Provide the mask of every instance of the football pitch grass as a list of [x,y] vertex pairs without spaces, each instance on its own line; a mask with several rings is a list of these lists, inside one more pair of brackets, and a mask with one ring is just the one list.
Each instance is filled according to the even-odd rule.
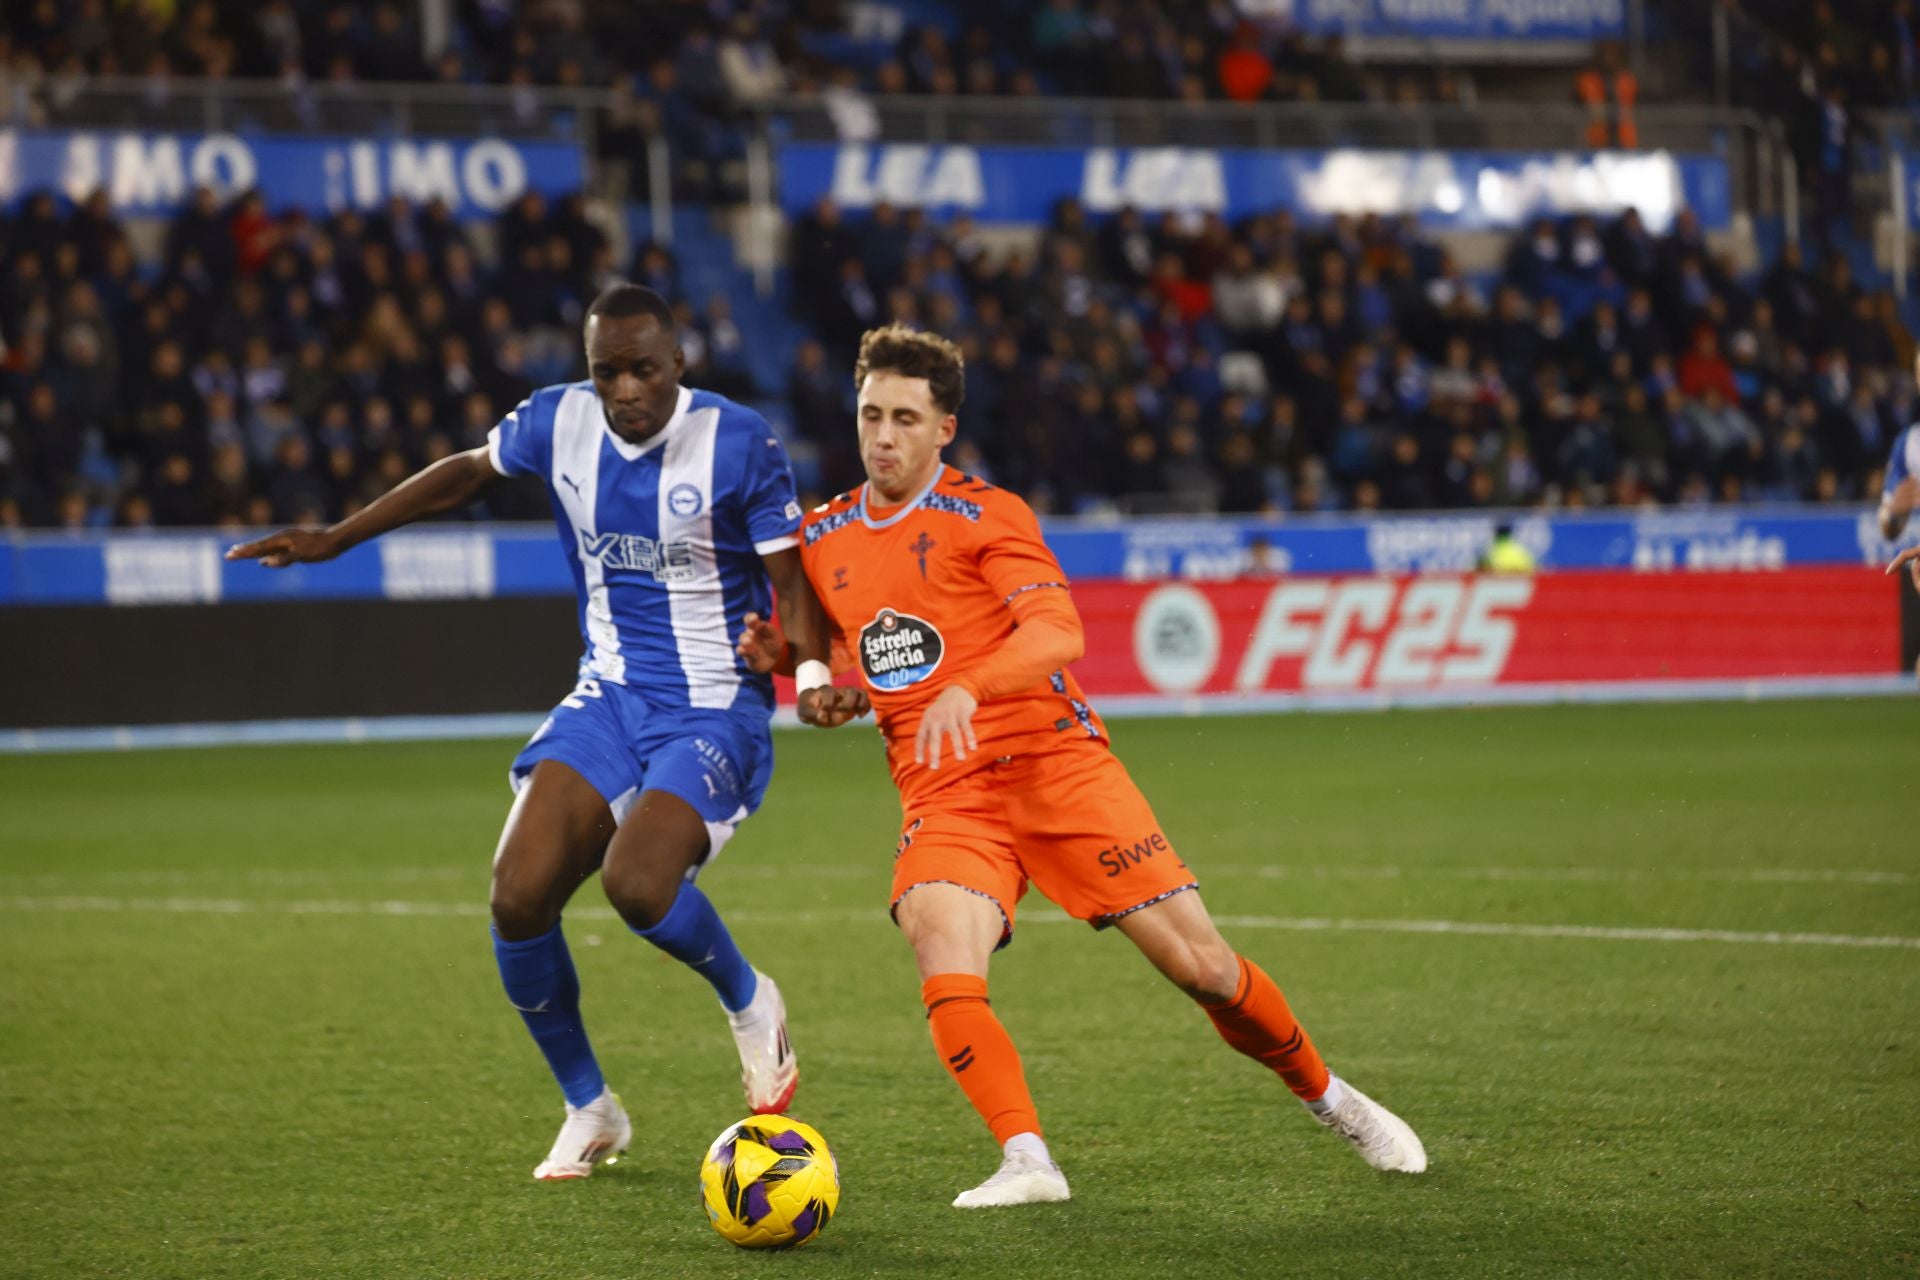
[[498,987],[484,921],[488,859],[507,805],[505,741],[0,758],[0,1275],[53,1277],[1306,1276],[1871,1276],[1920,1274],[1920,729],[1910,702],[1883,701],[1449,711],[1116,723],[1113,736],[1235,944],[1276,976],[1336,1070],[1405,1116],[1425,1138],[1432,1170],[1422,1177],[1374,1173],[1309,1119],[1273,1077],[1226,1049],[1203,1017],[1112,932],[1095,935],[1031,895],[992,981],[1075,1197],[1070,1204],[962,1213],[947,1202],[993,1169],[997,1152],[930,1050],[911,958],[882,911],[899,812],[870,729],[783,732],[769,801],[702,880],[752,959],[781,980],[803,1069],[794,1111],[834,1143],[845,1183],[840,1212],[818,1242],[791,1254],[743,1255],[712,1234],[697,1203],[696,1165],[710,1138],[743,1113],[732,1044],[707,986],[624,931],[589,882],[567,924],[597,1051],[637,1124],[632,1153],[583,1184],[530,1181],[561,1119],[557,1091]]

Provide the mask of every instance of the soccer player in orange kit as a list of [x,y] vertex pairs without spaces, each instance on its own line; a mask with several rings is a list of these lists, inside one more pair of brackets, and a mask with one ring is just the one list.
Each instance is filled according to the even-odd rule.
[[[954,437],[965,384],[961,352],[937,336],[889,326],[865,334],[856,366],[859,444],[868,482],[808,514],[803,526],[803,566],[838,638],[836,653],[858,669],[883,735],[904,813],[892,884],[892,914],[916,954],[934,1047],[1004,1151],[999,1171],[953,1201],[964,1208],[1067,1200],[1069,1185],[1048,1151],[1016,1048],[987,1001],[988,959],[1012,939],[1016,906],[1030,882],[1074,917],[1124,933],[1158,970],[1202,1007],[1228,1044],[1276,1072],[1312,1113],[1377,1169],[1417,1173],[1427,1166],[1421,1141],[1402,1120],[1331,1074],[1273,980],[1223,940],[1201,901],[1196,882],[1108,743],[1105,729],[1067,668],[1084,652],[1084,636],[1062,572],[1024,501],[943,464],[939,453]],[[783,666],[784,642],[765,620],[749,615],[738,652],[757,671]],[[799,683],[814,688],[827,674],[811,662]]]

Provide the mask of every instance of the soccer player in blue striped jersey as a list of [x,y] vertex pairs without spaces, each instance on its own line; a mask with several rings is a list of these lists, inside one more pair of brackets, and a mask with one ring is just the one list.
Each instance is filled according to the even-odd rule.
[[829,638],[797,550],[801,514],[784,450],[761,416],[720,396],[680,386],[685,364],[668,304],[654,291],[623,283],[595,299],[584,326],[590,381],[538,390],[495,427],[485,446],[438,461],[348,518],[324,530],[284,530],[228,552],[273,567],[331,559],[354,545],[426,516],[461,509],[509,476],[535,475],[547,484],[560,540],[576,586],[584,652],[574,690],[558,704],[510,766],[515,799],[495,853],[490,900],[494,951],[506,993],[546,1058],[566,1100],[566,1119],[535,1179],[581,1179],[628,1147],[632,1123],[604,1078],[581,1021],[579,985],[559,921],[564,904],[597,868],[610,903],[634,932],[708,980],[729,1017],[750,1107],[761,1113],[786,1109],[799,1079],[779,988],[748,963],[694,878],[759,804],[771,775],[772,683],[737,660],[732,641],[749,613],[766,614],[777,592],[779,615],[798,657],[816,663],[800,676],[799,717],[808,724],[833,727],[867,710],[864,694],[833,688],[828,679]]
[[[1914,422],[1898,433],[1894,439],[1883,481],[1883,489],[1877,515],[1880,533],[1889,542],[1899,539],[1905,530],[1912,512],[1920,503],[1920,422]],[[1905,564],[1912,577],[1916,590],[1920,590],[1920,547],[1910,547],[1900,553],[1888,567],[1890,573]],[[1920,357],[1915,358],[1915,380],[1920,383]]]

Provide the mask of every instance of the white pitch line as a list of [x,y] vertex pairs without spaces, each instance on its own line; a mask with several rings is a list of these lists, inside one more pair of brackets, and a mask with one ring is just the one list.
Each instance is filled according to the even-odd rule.
[[1827,946],[1859,948],[1920,950],[1920,937],[1769,931],[1760,932],[1652,927],[1625,927],[1426,920],[1289,918],[1283,917],[1226,915],[1215,917],[1217,923],[1228,927],[1267,928],[1304,932],[1325,931],[1479,935],[1490,936],[1668,942],[1718,942],[1742,944]]
[[[405,868],[299,868],[279,869],[123,870],[106,868],[58,872],[0,873],[0,890],[54,892],[104,885],[115,887],[188,887],[212,882],[224,886],[288,887],[363,884],[442,882],[484,885],[490,872],[484,858],[469,866]],[[782,866],[775,864],[729,866],[727,878],[762,879],[886,879],[890,871],[883,863],[868,867]]]
[[[1840,884],[1887,887],[1920,885],[1920,873],[1858,869],[1652,869],[1577,867],[1450,867],[1322,863],[1212,864],[1202,861],[1199,869],[1208,877],[1359,881],[1432,879],[1498,882],[1644,883],[1701,882],[1758,885],[1785,884]],[[115,886],[190,885],[209,882],[284,887],[346,883],[480,882],[487,874],[484,862],[462,867],[417,867],[160,870],[97,870],[0,874],[0,889],[49,890],[107,882]],[[787,865],[769,862],[724,866],[724,878],[862,880],[886,875],[885,867]]]
[[1210,865],[1202,861],[1199,869],[1208,876],[1254,876],[1259,878],[1345,880],[1437,879],[1501,882],[1643,883],[1685,881],[1749,884],[1835,883],[1884,886],[1920,884],[1920,874],[1895,871],[1833,869],[1653,869],[1570,867],[1409,867],[1394,865],[1302,865],[1296,864]]
[[[1619,941],[1692,942],[1920,950],[1920,937],[1771,931],[1753,932],[1727,930],[1432,920],[1348,919],[1224,914],[1215,918],[1221,926],[1303,932],[1407,933]],[[489,913],[485,903],[388,900],[263,900],[220,898],[134,898],[91,896],[0,897],[0,910],[32,912],[141,912],[230,915],[252,914],[341,915],[483,918]],[[794,911],[735,910],[727,918],[745,923],[879,923],[886,917],[878,910]],[[609,907],[570,907],[566,914],[578,920],[612,920],[618,917]],[[1072,919],[1059,911],[1026,912],[1021,921],[1036,924],[1070,923]]]

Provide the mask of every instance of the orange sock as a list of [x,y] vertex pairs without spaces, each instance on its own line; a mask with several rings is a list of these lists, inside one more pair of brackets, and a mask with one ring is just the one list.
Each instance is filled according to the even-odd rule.
[[966,974],[939,974],[925,980],[922,990],[934,1046],[963,1092],[1000,1143],[1022,1132],[1042,1132],[1016,1047],[988,1003],[986,979]]
[[1201,1005],[1229,1045],[1279,1074],[1291,1090],[1304,1101],[1316,1100],[1328,1089],[1329,1071],[1316,1048],[1296,1019],[1279,987],[1257,966],[1241,956],[1239,982],[1234,998],[1226,1003]]

